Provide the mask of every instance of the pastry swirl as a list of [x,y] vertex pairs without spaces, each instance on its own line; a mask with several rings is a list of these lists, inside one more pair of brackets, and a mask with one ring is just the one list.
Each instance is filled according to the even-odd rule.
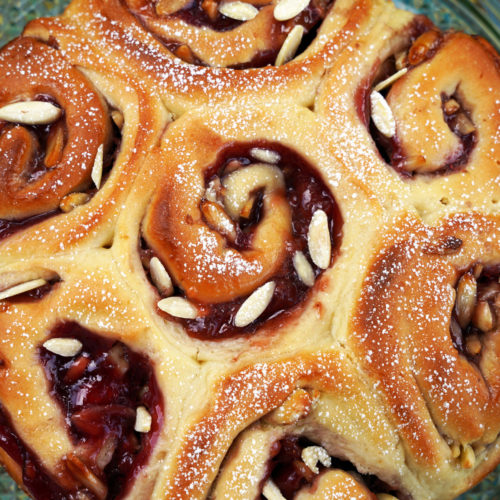
[[0,54],[0,106],[4,107],[13,103],[25,102],[29,106],[33,101],[51,103],[59,109],[61,116],[47,124],[33,125],[17,123],[15,117],[1,123],[0,154],[0,174],[2,178],[0,193],[0,219],[22,219],[57,209],[63,197],[72,192],[84,190],[90,186],[92,169],[100,147],[101,155],[106,154],[112,137],[107,107],[102,98],[82,73],[68,63],[57,50],[35,39],[21,38],[4,48]]
[[[29,22],[23,36],[0,51],[0,67],[5,67],[0,94],[0,175],[7,179],[0,188],[0,459],[17,482],[35,499],[61,500],[176,499],[290,499],[451,500],[477,482],[500,461],[499,379],[500,255],[498,164],[500,137],[498,56],[484,40],[459,33],[438,31],[426,18],[399,10],[387,0],[277,0],[270,3],[223,1],[73,0],[62,16]],[[36,116],[23,120],[26,104]]]

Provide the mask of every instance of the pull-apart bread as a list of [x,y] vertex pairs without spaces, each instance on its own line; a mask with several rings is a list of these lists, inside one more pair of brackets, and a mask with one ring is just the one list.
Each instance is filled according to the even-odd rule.
[[319,499],[451,500],[478,482],[500,462],[500,59],[491,45],[481,38],[437,29],[428,19],[400,10],[386,0],[74,0],[60,17],[31,21],[21,36],[0,50],[0,459],[10,474],[34,500],[184,499],[241,500]]

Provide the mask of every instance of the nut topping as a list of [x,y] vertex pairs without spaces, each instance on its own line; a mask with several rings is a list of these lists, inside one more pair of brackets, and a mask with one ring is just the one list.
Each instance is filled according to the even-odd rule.
[[60,108],[48,102],[36,101],[24,101],[22,102],[12,103],[0,108],[0,119],[10,122],[28,125],[43,125],[53,123],[61,116],[62,112]]
[[98,149],[95,157],[94,164],[92,170],[91,177],[97,189],[99,189],[101,184],[103,169],[103,160],[104,146],[101,144]]
[[82,348],[82,344],[79,340],[71,338],[53,338],[48,340],[43,343],[43,347],[47,350],[57,355],[65,357],[72,357],[79,353]]
[[258,160],[265,163],[273,164],[277,164],[281,158],[280,154],[274,151],[268,149],[258,148],[252,148],[250,152],[253,157]]
[[30,281],[19,284],[0,292],[0,300],[3,300],[35,289],[47,284],[47,281],[43,279],[36,279]]
[[255,290],[243,303],[235,316],[234,321],[235,326],[241,328],[247,326],[257,319],[265,310],[271,302],[275,288],[275,282],[268,282]]
[[371,116],[374,123],[378,130],[385,136],[390,138],[394,136],[396,132],[396,125],[393,113],[388,103],[380,93],[374,90],[370,95],[371,109]]
[[477,283],[476,280],[472,274],[466,272],[460,279],[457,288],[457,294],[455,306],[458,320],[461,328],[465,328],[470,322],[476,305]]
[[106,498],[108,490],[104,483],[74,454],[72,453],[63,459],[68,470],[74,478],[96,495],[99,500],[103,500]]
[[317,446],[310,446],[303,449],[302,452],[302,460],[307,466],[312,471],[316,474],[320,473],[319,472],[319,468],[317,466],[318,461],[325,467],[331,467],[331,458],[328,453],[323,447]]
[[473,324],[482,331],[486,332],[490,331],[493,327],[494,320],[492,312],[489,304],[485,301],[478,302],[473,314],[472,319]]
[[375,91],[379,92],[384,89],[391,85],[396,81],[407,73],[408,69],[407,67],[401,69],[389,77],[382,81],[377,84],[373,89]]
[[79,192],[80,193],[71,193],[65,196],[61,201],[59,207],[64,213],[69,213],[77,207],[83,205],[89,201],[90,197],[87,193],[83,193]]
[[279,489],[274,482],[270,479],[268,479],[265,484],[262,491],[262,495],[268,500],[286,500],[284,496],[281,493]]
[[219,7],[219,12],[225,16],[232,19],[240,21],[247,21],[252,19],[256,17],[258,13],[258,9],[251,4],[239,1],[232,2],[224,3]]
[[295,55],[300,44],[304,33],[304,27],[300,25],[296,25],[289,33],[282,46],[278,54],[275,62],[275,66],[280,66],[286,63],[292,59]]
[[281,21],[286,21],[295,17],[303,11],[309,4],[310,0],[280,0],[277,4],[274,9],[274,16],[276,20]]
[[308,246],[310,255],[312,260],[315,265],[322,269],[326,269],[330,265],[331,255],[331,242],[327,214],[322,210],[316,210],[313,215],[309,226],[308,235]]
[[185,319],[195,319],[198,315],[198,311],[195,306],[191,304],[188,300],[180,297],[168,297],[170,298],[163,299],[158,302],[158,308],[163,311],[166,312],[172,316]]
[[315,275],[312,267],[309,262],[305,256],[302,252],[299,251],[294,254],[293,261],[294,268],[302,282],[309,287],[313,286],[315,281]]
[[160,260],[156,257],[153,257],[150,261],[150,270],[151,278],[162,296],[167,296],[172,295],[173,291],[174,291],[172,282],[170,276]]
[[200,208],[203,215],[209,226],[227,238],[233,243],[236,239],[237,235],[235,225],[231,218],[226,213],[219,203],[208,201],[201,202]]
[[135,431],[141,433],[147,433],[151,430],[152,418],[150,414],[144,406],[139,406],[136,411],[136,418],[134,428]]
[[465,445],[463,445],[462,452],[460,456],[460,463],[462,467],[466,469],[470,469],[474,467],[476,459],[474,449],[468,444]]

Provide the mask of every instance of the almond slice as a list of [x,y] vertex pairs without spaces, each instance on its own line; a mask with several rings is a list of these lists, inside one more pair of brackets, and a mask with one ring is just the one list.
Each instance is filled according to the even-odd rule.
[[251,4],[239,1],[232,2],[224,3],[219,7],[219,12],[225,16],[232,19],[240,21],[247,21],[252,19],[256,17],[258,13],[258,9]]
[[310,0],[280,0],[277,4],[274,9],[274,16],[276,20],[281,21],[286,21],[295,17],[303,11],[309,4]]
[[276,164],[280,161],[281,157],[277,152],[270,150],[262,148],[251,148],[250,154],[256,159],[262,162],[272,164]]
[[322,269],[325,269],[329,267],[331,258],[331,242],[327,214],[322,210],[316,210],[313,215],[309,226],[308,235],[308,246],[310,255],[312,260],[315,265]]
[[0,292],[0,300],[3,300],[35,289],[47,284],[47,281],[43,279],[36,279],[30,281],[19,284]]
[[461,328],[465,328],[470,322],[476,307],[477,297],[477,281],[471,273],[466,273],[459,280],[456,293],[455,310],[456,310],[457,318]]
[[302,252],[299,251],[294,254],[293,260],[293,264],[298,276],[303,283],[309,287],[313,286],[315,281],[315,277],[313,269],[309,262],[305,256]]
[[152,418],[150,414],[144,406],[139,406],[136,410],[136,418],[134,428],[135,431],[141,433],[147,433],[151,431]]
[[65,196],[61,201],[59,207],[64,213],[69,213],[77,207],[82,205],[88,202],[91,197],[86,193],[76,192],[78,193],[71,193]]
[[298,48],[302,40],[303,35],[304,31],[304,27],[300,25],[296,25],[289,33],[282,46],[278,54],[275,62],[275,66],[280,66],[286,63],[292,59],[295,55]]
[[98,500],[104,500],[108,494],[108,490],[106,486],[76,455],[72,453],[64,458],[65,464],[72,476],[93,493],[94,493]]
[[265,311],[272,299],[275,288],[275,282],[268,282],[255,290],[243,303],[240,307],[234,319],[235,326],[241,328],[247,326],[254,321]]
[[99,189],[101,184],[103,169],[103,156],[104,146],[101,144],[98,149],[95,157],[94,164],[92,170],[91,177],[97,189]]
[[262,495],[268,500],[286,500],[284,496],[281,493],[281,492],[274,482],[270,479],[268,479],[265,484],[262,491]]
[[316,474],[320,473],[319,472],[319,468],[317,466],[318,461],[325,467],[330,467],[332,462],[331,463],[331,458],[328,453],[323,447],[317,446],[310,446],[303,449],[301,456],[302,460],[309,469]]
[[173,291],[174,291],[172,281],[167,271],[160,260],[156,257],[153,257],[150,261],[150,272],[152,280],[155,285],[163,296],[167,296],[172,295]]
[[385,136],[390,138],[394,136],[396,132],[396,125],[393,113],[388,103],[380,93],[374,90],[370,95],[371,107],[371,116],[374,123],[378,130]]
[[61,116],[63,110],[49,102],[37,101],[24,101],[10,104],[0,108],[0,119],[10,122],[31,125],[41,125],[53,123]]
[[195,306],[191,304],[188,300],[181,297],[171,297],[164,299],[160,300],[157,304],[160,310],[166,312],[172,316],[184,319],[195,319],[198,315],[198,311]]
[[403,76],[408,72],[408,67],[407,69],[406,67],[401,69],[389,77],[382,81],[377,84],[373,89],[375,91],[379,92],[389,86]]
[[64,357],[72,357],[79,353],[82,349],[82,344],[79,340],[72,338],[51,338],[43,343],[43,347],[47,350],[57,355]]

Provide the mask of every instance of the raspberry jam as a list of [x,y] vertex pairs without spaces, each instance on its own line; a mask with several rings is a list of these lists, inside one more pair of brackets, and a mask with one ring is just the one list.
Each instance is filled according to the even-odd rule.
[[[205,340],[215,340],[253,333],[265,323],[278,326],[283,321],[308,298],[310,288],[302,282],[294,268],[293,259],[296,252],[301,251],[311,263],[308,245],[308,230],[313,214],[318,210],[324,210],[328,220],[332,252],[330,266],[338,253],[341,241],[343,221],[338,207],[330,191],[314,167],[295,151],[280,144],[258,141],[250,143],[234,143],[227,146],[220,153],[214,164],[205,170],[205,186],[209,186],[211,182],[223,179],[228,170],[248,166],[259,163],[251,154],[252,148],[260,148],[278,153],[280,158],[276,165],[283,173],[285,184],[284,195],[291,209],[292,231],[291,241],[287,243],[286,256],[272,279],[276,285],[273,298],[261,316],[245,327],[235,327],[234,319],[246,296],[227,302],[197,305],[204,313],[195,319],[182,319],[171,316],[157,308],[157,312],[171,320],[180,322],[191,336]],[[262,213],[262,193],[257,191],[251,212],[238,220],[236,241],[226,243],[239,251],[251,248],[254,229],[258,226]],[[141,252],[144,261],[154,255],[144,244]],[[324,271],[311,262],[316,281]],[[174,295],[185,297],[183,290],[176,286]]]
[[[22,469],[24,486],[35,499],[52,500],[79,498],[83,493],[89,498],[110,500],[123,497],[131,487],[134,479],[147,460],[156,442],[163,423],[163,399],[156,380],[150,360],[143,355],[133,351],[124,344],[94,333],[73,322],[58,324],[51,333],[51,337],[77,339],[82,343],[82,350],[73,357],[61,357],[40,346],[39,351],[40,360],[45,371],[51,395],[56,399],[65,417],[69,433],[75,445],[81,445],[77,457],[63,457],[61,467],[66,466],[66,474],[73,478],[76,486],[69,490],[59,485],[44,468],[35,454],[17,435],[8,414],[0,408],[0,445]],[[153,419],[149,432],[139,433],[134,430],[136,410],[140,406],[145,407]],[[74,462],[83,466],[98,487],[93,488],[82,482],[74,472]]]

